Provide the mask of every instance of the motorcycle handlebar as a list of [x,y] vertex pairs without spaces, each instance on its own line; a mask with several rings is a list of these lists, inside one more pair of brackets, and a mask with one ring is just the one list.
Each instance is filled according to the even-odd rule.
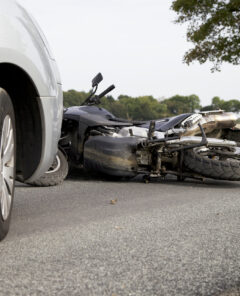
[[103,97],[108,93],[114,89],[115,89],[115,85],[112,85],[109,87],[104,91],[100,94],[98,96],[99,99]]

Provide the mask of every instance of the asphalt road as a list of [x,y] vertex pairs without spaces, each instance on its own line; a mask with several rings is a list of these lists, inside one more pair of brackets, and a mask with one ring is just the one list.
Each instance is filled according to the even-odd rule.
[[10,234],[0,245],[0,295],[106,295],[110,296],[131,295],[225,295],[240,295],[240,183],[207,181],[203,183],[196,181],[179,183],[172,179],[145,184],[139,180],[128,182],[101,181],[75,175],[61,186],[49,188],[35,188],[17,184]]

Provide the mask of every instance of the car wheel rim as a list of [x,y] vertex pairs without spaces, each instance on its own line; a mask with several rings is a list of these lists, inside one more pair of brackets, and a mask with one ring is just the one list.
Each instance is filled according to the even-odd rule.
[[7,115],[4,120],[3,125],[1,137],[0,154],[0,166],[1,170],[0,175],[1,203],[1,212],[3,220],[7,220],[11,209],[12,200],[13,196],[14,182],[14,172],[15,158],[14,145],[15,147],[14,138],[14,134],[12,121],[9,115]]

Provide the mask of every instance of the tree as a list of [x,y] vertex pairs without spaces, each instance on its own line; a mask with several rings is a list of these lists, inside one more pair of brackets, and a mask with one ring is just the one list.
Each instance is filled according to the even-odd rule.
[[228,101],[222,100],[218,97],[214,97],[212,100],[212,103],[213,109],[221,109],[228,112],[239,112],[240,110],[240,101],[236,100],[230,100]]
[[[163,118],[185,113],[192,113],[198,110],[204,111],[221,109],[226,111],[235,112],[240,112],[240,100],[231,100],[227,101],[223,100],[218,97],[213,97],[211,105],[202,108],[200,104],[200,98],[196,95],[183,96],[181,95],[176,95],[168,99],[166,99],[160,102],[152,96],[146,96],[132,97],[125,95],[120,95],[117,100],[110,96],[106,96],[101,99],[101,104],[98,106],[106,109],[117,117],[132,120],[147,120]],[[64,107],[79,106],[88,97],[89,93],[82,91],[70,90],[64,93]]]
[[201,64],[206,62],[208,60],[214,63],[212,70],[219,70],[221,62],[228,62],[235,65],[240,64],[240,0],[175,0],[172,4],[172,9],[178,14],[177,23],[188,23],[187,36],[188,41],[194,42],[195,47],[186,52],[183,60],[188,64],[196,60]]
[[64,102],[64,106],[67,107],[73,106],[77,106],[81,105],[86,98],[87,98],[88,94],[89,93],[83,92],[79,92],[75,90],[70,90],[66,92],[63,92]]
[[200,104],[200,100],[198,96],[194,95],[186,96],[176,95],[172,97],[163,101],[162,103],[166,104],[169,115],[171,115],[176,114],[174,115],[185,113],[191,113],[195,111],[197,108],[198,110],[201,108]]
[[216,96],[212,98],[212,105],[213,109],[217,110],[218,109],[222,109],[222,106],[224,102],[224,100],[222,100],[217,96]]
[[200,111],[211,111],[215,110],[213,106],[214,105],[208,105],[203,107],[202,107]]
[[212,98],[212,104],[208,106],[203,107],[201,110],[202,111],[216,110],[220,109],[225,111],[228,112],[239,112],[240,110],[240,101],[238,100],[229,100],[227,101],[223,100],[216,96]]

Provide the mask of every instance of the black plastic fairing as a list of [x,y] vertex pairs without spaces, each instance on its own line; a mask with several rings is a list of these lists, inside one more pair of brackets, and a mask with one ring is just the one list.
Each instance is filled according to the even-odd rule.
[[[155,121],[155,129],[156,131],[165,132],[170,129],[175,127],[181,123],[184,120],[188,117],[192,115],[192,113],[186,113],[188,114],[183,114],[173,117],[166,118],[158,120]],[[150,122],[144,123],[146,124],[141,125],[142,127],[149,128]]]
[[97,126],[130,126],[134,125],[130,122],[125,122],[115,121],[116,117],[112,114],[103,108],[100,108],[96,106],[83,106],[79,107],[72,107],[68,108],[64,114],[64,119],[70,119],[78,121],[83,123],[90,127]]

